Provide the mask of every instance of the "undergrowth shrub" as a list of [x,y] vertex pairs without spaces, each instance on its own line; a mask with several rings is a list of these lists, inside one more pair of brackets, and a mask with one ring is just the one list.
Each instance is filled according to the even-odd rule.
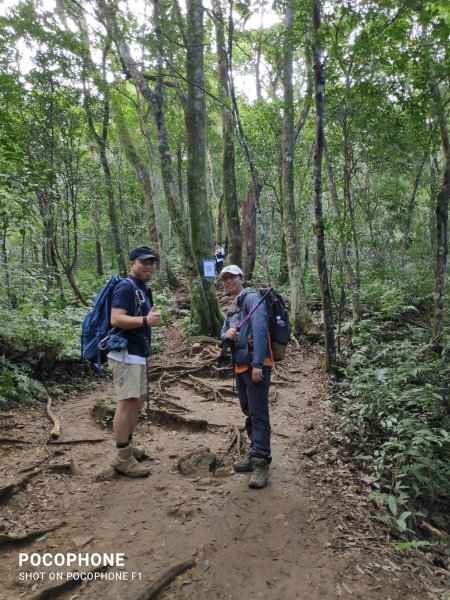
[[441,527],[449,526],[445,521],[450,509],[450,365],[446,351],[440,355],[435,352],[430,342],[431,332],[425,328],[403,323],[370,319],[361,322],[353,331],[352,342],[354,351],[345,368],[346,379],[342,385],[340,397],[345,401],[345,409],[351,433],[359,439],[365,451],[358,457],[369,464],[375,476],[376,499],[383,502],[386,508],[384,519],[403,531],[413,528],[419,516],[431,518]]

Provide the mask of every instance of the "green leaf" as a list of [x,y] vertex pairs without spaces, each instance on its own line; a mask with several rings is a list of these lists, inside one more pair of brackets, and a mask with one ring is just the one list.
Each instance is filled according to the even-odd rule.
[[388,500],[388,505],[391,512],[396,517],[398,510],[396,497],[392,495],[389,495]]

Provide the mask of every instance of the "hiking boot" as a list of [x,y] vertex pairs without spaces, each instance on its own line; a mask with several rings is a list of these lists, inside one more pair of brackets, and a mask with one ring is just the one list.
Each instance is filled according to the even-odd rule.
[[139,462],[143,461],[149,458],[149,455],[148,455],[143,447],[139,445],[135,445],[133,442],[129,442],[132,447],[132,454],[135,459]]
[[133,449],[131,445],[129,445],[124,448],[117,449],[116,459],[113,461],[112,465],[116,471],[126,476],[135,478],[146,477],[150,475],[150,469],[141,466],[133,456]]
[[253,467],[253,471],[248,484],[250,488],[258,489],[263,488],[267,485],[268,477],[269,464],[266,459],[262,458],[252,458],[251,460]]
[[234,466],[234,470],[237,472],[250,472],[253,470],[252,461],[250,455],[245,458],[241,460],[236,461],[233,466]]

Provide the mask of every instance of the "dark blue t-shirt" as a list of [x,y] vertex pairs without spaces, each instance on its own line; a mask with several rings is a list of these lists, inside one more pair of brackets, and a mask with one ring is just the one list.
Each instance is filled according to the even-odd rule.
[[[118,284],[113,291],[112,298],[111,307],[126,310],[128,316],[135,316],[139,305],[135,298],[142,304],[139,316],[147,316],[152,306],[151,297],[151,291],[142,281],[130,275],[128,276],[136,285],[138,289],[136,291],[131,281],[125,279]],[[121,330],[121,334],[128,340],[128,353],[130,354],[144,357],[150,354],[151,336],[151,331],[150,327],[139,327],[141,328]]]

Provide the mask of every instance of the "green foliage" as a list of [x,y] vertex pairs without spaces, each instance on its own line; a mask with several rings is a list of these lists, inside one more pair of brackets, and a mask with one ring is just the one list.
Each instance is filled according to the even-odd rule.
[[[42,400],[49,393],[40,381],[44,381],[53,372],[56,365],[62,361],[79,359],[80,353],[79,333],[82,319],[82,310],[69,308],[52,311],[51,318],[45,319],[40,310],[27,305],[20,309],[9,311],[0,308],[0,318],[3,325],[0,331],[0,341],[2,352],[0,359],[0,403],[4,406],[12,402],[31,404],[35,401]],[[52,393],[58,390],[53,388]]]
[[117,403],[115,398],[107,397],[102,397],[95,400],[93,409],[93,413],[108,426],[112,426],[112,422],[114,417],[115,412]]
[[47,394],[45,387],[37,381],[30,377],[17,366],[0,356],[0,409],[7,407],[12,402],[17,402],[25,405],[30,406],[45,398]]
[[[404,532],[410,529],[419,510],[427,512],[437,520],[448,511],[450,504],[450,413],[449,408],[450,366],[445,356],[436,354],[430,343],[430,332],[422,327],[374,319],[361,322],[354,330],[352,341],[354,350],[345,370],[347,378],[342,387],[346,401],[345,410],[351,431],[364,445],[364,455],[359,458],[369,464],[376,478],[376,487],[390,492],[378,494],[377,498],[385,504],[387,511],[385,520]],[[400,318],[400,308],[387,293],[380,301],[380,308],[387,301],[387,314]]]

